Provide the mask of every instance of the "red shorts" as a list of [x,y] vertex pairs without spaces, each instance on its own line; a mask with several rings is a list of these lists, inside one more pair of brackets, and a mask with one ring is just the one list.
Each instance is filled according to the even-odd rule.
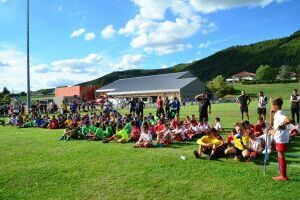
[[276,143],[276,150],[279,152],[283,152],[287,151],[287,144],[283,143]]

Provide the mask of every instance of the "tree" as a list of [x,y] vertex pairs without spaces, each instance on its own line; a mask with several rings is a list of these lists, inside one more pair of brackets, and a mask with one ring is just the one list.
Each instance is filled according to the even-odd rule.
[[23,92],[20,93],[20,96],[26,96],[27,94],[27,93],[23,91]]
[[2,93],[4,95],[9,95],[10,93],[10,91],[6,88],[8,87],[4,87]]
[[277,74],[275,68],[274,70],[271,66],[267,65],[260,65],[256,71],[256,76],[258,80],[263,81],[275,80]]
[[284,66],[280,67],[278,75],[278,78],[281,80],[290,80],[292,75],[292,71],[291,71],[290,67],[283,65]]
[[41,92],[41,94],[46,95],[50,94],[48,93],[50,92],[46,89],[43,89]]
[[212,80],[207,83],[207,85],[208,89],[215,93],[218,97],[223,97],[228,94],[231,94],[234,90],[234,88],[233,87],[228,85],[226,82],[225,78],[221,75],[219,75]]
[[4,102],[9,103],[11,102],[11,98],[9,94],[5,94],[7,95],[4,95],[3,100]]

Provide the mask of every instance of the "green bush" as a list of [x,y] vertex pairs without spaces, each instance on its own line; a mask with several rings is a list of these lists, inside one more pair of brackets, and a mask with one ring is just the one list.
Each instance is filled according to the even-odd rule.
[[266,81],[268,80],[261,81],[263,80],[259,81],[261,80],[251,81],[243,80],[241,83],[244,85],[248,85],[263,84],[269,84],[284,83],[299,83],[299,80],[272,80]]

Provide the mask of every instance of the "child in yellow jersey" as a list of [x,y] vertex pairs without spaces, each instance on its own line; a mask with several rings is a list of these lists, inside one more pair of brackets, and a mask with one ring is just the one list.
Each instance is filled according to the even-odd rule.
[[240,160],[249,157],[250,153],[248,149],[249,149],[249,138],[248,134],[244,134],[244,127],[240,124],[239,123],[235,125],[236,134],[234,135],[233,142],[234,146],[226,149],[225,152],[226,155],[233,154],[235,155],[235,160]]
[[218,133],[217,130],[214,128],[210,128],[212,129],[208,130],[208,134],[202,137],[201,139],[197,140],[198,145],[199,143],[199,147],[198,151],[194,151],[194,154],[197,159],[201,158],[203,153],[209,155],[209,159],[214,159],[218,157],[222,152],[223,151],[222,144],[223,146],[223,141],[217,138]]

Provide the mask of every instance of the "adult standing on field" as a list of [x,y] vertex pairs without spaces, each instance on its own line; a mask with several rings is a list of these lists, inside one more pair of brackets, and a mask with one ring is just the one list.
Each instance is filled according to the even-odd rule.
[[136,106],[136,113],[139,118],[140,116],[140,119],[143,119],[144,113],[145,104],[142,100],[141,98],[140,98],[137,103]]
[[242,121],[244,121],[244,112],[249,122],[249,111],[248,107],[251,101],[251,99],[248,95],[247,96],[245,91],[242,91],[241,95],[237,98],[237,103],[241,104],[240,105],[240,109],[242,118]]
[[163,101],[161,96],[159,96],[156,102],[157,108],[157,116],[161,116],[164,112],[163,105]]
[[[296,89],[294,89],[290,99],[291,103],[291,109],[292,119],[296,121],[299,125],[299,119],[300,105],[299,107],[300,101],[300,95],[298,94],[298,90]],[[295,119],[296,118],[298,119]]]
[[263,91],[261,91],[259,92],[258,105],[258,113],[259,117],[263,117],[264,121],[266,118],[266,109],[268,101],[268,98],[264,95]]
[[168,97],[167,96],[164,103],[165,107],[165,113],[168,119],[169,117],[170,119],[170,101]]
[[135,99],[133,97],[128,103],[130,106],[130,111],[129,109],[130,113],[130,114],[134,114],[136,111],[136,103],[137,103]]
[[199,121],[202,122],[203,122],[205,118],[206,119],[208,120],[208,114],[211,114],[211,103],[207,95],[208,94],[204,94],[204,95],[197,96],[195,97],[198,102],[199,102]]

